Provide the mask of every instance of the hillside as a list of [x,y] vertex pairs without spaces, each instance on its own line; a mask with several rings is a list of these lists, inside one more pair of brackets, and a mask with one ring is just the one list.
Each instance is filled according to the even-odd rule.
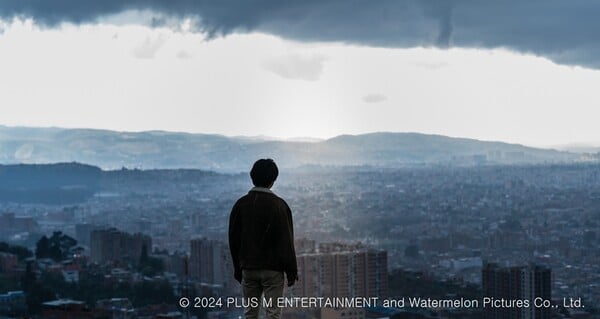
[[578,159],[579,155],[573,153],[527,147],[520,145],[414,133],[375,133],[360,135],[344,135],[321,141],[310,142],[284,141],[215,135],[152,131],[131,133],[104,130],[78,129],[6,127],[0,126],[0,164],[29,163],[82,162],[106,169],[128,168],[195,168],[225,172],[246,171],[254,160],[261,157],[272,157],[283,167],[297,167],[305,165],[319,165],[336,166],[359,165],[393,167],[429,164],[445,164],[466,166],[484,164],[508,164],[568,162]]

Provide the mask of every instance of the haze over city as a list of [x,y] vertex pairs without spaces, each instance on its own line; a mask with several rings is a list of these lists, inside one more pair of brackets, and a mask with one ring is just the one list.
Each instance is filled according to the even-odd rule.
[[[0,318],[242,319],[249,305],[213,303],[217,300],[243,301],[254,277],[286,279],[267,286],[301,303],[283,309],[283,319],[454,319],[600,319],[600,129],[600,55],[598,1],[336,0],[321,1],[87,0],[0,0]],[[305,307],[302,302],[319,298],[338,300],[381,300],[380,304],[328,303]]]

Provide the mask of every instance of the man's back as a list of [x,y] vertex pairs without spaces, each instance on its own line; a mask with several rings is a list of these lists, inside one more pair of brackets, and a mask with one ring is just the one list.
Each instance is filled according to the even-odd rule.
[[[285,201],[274,194],[270,189],[273,185],[278,175],[278,168],[272,159],[260,159],[254,163],[250,174],[254,187],[234,204],[229,218],[229,243],[234,269],[234,277],[241,283],[244,298],[260,300],[261,296],[273,303],[265,307],[269,319],[279,319],[281,315],[281,309],[275,299],[282,297],[284,285],[284,272],[287,278],[288,286],[293,285],[297,279],[297,266],[294,245],[293,226],[291,210]],[[245,307],[245,319],[258,319],[260,303],[255,307],[251,306]]]
[[285,272],[288,278],[295,278],[297,271],[293,238],[293,225],[291,211],[285,201],[277,196],[268,189],[255,186],[249,193],[238,200],[232,209],[229,226],[229,239],[234,265],[239,265],[240,269],[265,269]]

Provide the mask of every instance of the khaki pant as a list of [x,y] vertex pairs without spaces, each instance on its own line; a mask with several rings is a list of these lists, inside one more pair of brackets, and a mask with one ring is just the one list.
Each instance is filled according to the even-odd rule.
[[242,277],[242,281],[243,295],[245,299],[254,298],[259,300],[259,307],[246,307],[244,311],[245,319],[258,319],[260,307],[263,303],[263,298],[267,300],[271,300],[271,306],[266,306],[265,308],[266,314],[268,319],[281,319],[281,308],[277,307],[277,298],[282,297],[283,295],[284,281],[284,273],[270,270],[243,270]]

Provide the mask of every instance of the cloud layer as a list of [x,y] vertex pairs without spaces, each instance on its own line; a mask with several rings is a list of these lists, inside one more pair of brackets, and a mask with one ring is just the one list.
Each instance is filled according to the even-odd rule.
[[385,95],[376,93],[372,93],[362,97],[363,102],[368,103],[379,103],[387,100],[387,98]]
[[560,0],[509,0],[505,1],[437,0],[327,1],[308,0],[304,1],[281,1],[269,0],[239,1],[147,0],[92,0],[88,1],[70,0],[2,0],[0,4],[0,17],[7,19],[15,17],[31,17],[40,25],[52,27],[64,22],[77,23],[92,23],[106,16],[130,10],[149,10],[158,15],[151,23],[156,26],[164,17],[193,18],[200,24],[196,28],[213,36],[239,32],[259,31],[297,40],[324,41],[339,41],[361,45],[405,48],[421,46],[494,48],[502,47],[525,53],[531,53],[546,57],[559,63],[600,69],[600,38],[597,32],[600,28],[600,2],[593,0],[568,1]]
[[307,57],[295,54],[290,54],[282,56],[274,57],[264,60],[261,64],[263,68],[275,74],[288,79],[297,79],[309,81],[315,81],[319,79],[323,70],[323,65],[327,58],[325,56],[313,55]]

